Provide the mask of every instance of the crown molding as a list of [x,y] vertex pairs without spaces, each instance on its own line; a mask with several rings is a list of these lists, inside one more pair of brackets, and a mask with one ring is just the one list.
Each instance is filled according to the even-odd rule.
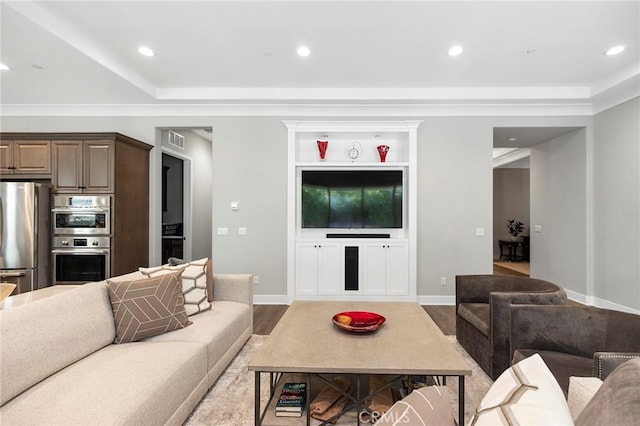
[[530,148],[521,148],[519,149],[515,149],[493,159],[493,167],[494,169],[503,165],[509,164],[522,159],[530,156]]
[[429,104],[393,103],[375,104],[343,103],[309,104],[273,103],[256,104],[222,103],[220,104],[107,104],[80,105],[72,104],[8,104],[0,106],[0,116],[6,117],[25,116],[63,116],[86,117],[108,116],[112,117],[131,116],[266,116],[289,117],[338,117],[342,116],[361,117],[365,116],[376,117],[478,116],[592,116],[592,106],[588,103],[562,104],[520,104],[514,103],[492,104]]

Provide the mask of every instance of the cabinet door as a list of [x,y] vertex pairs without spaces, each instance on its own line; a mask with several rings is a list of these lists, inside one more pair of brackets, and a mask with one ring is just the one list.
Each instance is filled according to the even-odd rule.
[[114,165],[115,153],[114,142],[110,141],[84,141],[84,147],[83,180],[84,192],[89,193],[114,193]]
[[14,141],[14,174],[42,174],[49,175],[51,172],[51,147],[49,141]]
[[296,246],[296,261],[295,293],[298,295],[317,295],[318,269],[318,252],[317,243],[301,243]]
[[340,290],[342,286],[342,276],[341,272],[342,268],[341,256],[342,252],[340,245],[333,243],[320,243],[318,246],[318,286],[317,288],[318,294],[329,295],[335,295],[340,294]]
[[52,178],[53,192],[68,193],[78,193],[82,192],[82,171],[83,155],[82,142],[76,141],[54,141],[52,144],[52,163],[53,169]]
[[363,286],[364,294],[369,295],[384,295],[386,286],[386,245],[381,243],[373,243],[365,245],[365,277]]
[[386,295],[408,295],[409,279],[408,254],[408,244],[405,243],[387,244],[386,255]]
[[14,170],[10,167],[13,167],[13,151],[14,145],[12,141],[0,141],[0,173],[5,174],[12,174]]

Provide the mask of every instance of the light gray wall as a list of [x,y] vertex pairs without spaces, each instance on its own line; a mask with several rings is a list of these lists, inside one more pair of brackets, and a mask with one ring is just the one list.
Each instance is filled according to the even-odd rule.
[[531,148],[531,167],[530,171],[531,191],[531,226],[542,225],[542,233],[531,232],[531,276],[547,280],[584,295],[587,290],[587,257],[587,235],[592,232],[587,226],[587,130],[583,129],[545,142]]
[[595,297],[640,310],[640,98],[636,98],[594,116],[594,286]]
[[530,170],[527,168],[495,168],[493,172],[493,247],[494,259],[499,259],[499,240],[509,240],[511,237],[508,231],[507,224],[507,220],[514,219],[518,220],[524,223],[524,230],[521,235],[529,235],[530,231]]
[[[626,173],[620,170],[620,164],[628,166],[636,183],[624,183],[637,198],[639,157],[627,144],[638,139],[637,119],[638,108],[636,100],[619,111],[608,111],[598,116],[597,140],[593,141],[592,117],[426,117],[418,131],[418,295],[430,296],[454,296],[453,275],[470,273],[491,273],[493,221],[492,127],[585,126],[585,134],[566,135],[556,146],[541,147],[532,154],[531,187],[532,224],[538,222],[545,227],[538,243],[532,232],[532,245],[541,267],[536,271],[536,259],[532,259],[533,274],[552,279],[574,291],[586,294],[593,264],[587,251],[594,230],[588,227],[589,215],[590,156],[595,157],[598,173],[593,177],[600,201]],[[152,144],[160,141],[160,128],[193,127],[213,127],[213,227],[229,227],[230,236],[212,236],[212,250],[217,272],[249,272],[260,275],[261,283],[254,288],[257,295],[286,294],[286,132],[280,117],[151,117],[1,117],[2,131],[63,132],[116,131]],[[628,244],[633,262],[615,262],[615,268],[608,268],[603,260],[598,260],[597,272],[607,283],[596,286],[598,297],[611,297],[619,303],[637,307],[638,291],[638,247]],[[599,238],[596,243],[602,247],[619,244],[626,229],[615,212],[600,206],[597,215]],[[160,206],[160,151],[151,150],[152,161],[150,188],[152,205]],[[623,217],[628,221],[635,220],[636,230],[629,233],[637,242],[638,211],[630,207]],[[615,152],[602,153],[609,144],[627,146],[624,157],[619,160]],[[228,206],[231,201],[240,201],[240,210],[233,214]],[[240,225],[249,228],[247,237],[236,236]],[[624,284],[612,284],[608,276],[623,277]],[[534,195],[534,167],[539,168],[537,189]],[[477,227],[485,228],[486,237],[475,237]],[[446,276],[449,285],[440,287],[440,276]],[[597,147],[597,153],[587,152],[590,143]],[[537,216],[532,213],[540,197]],[[614,225],[619,229],[612,236],[610,228]],[[159,215],[150,226],[159,226]],[[357,117],[361,119],[385,120],[381,118]],[[600,130],[614,126],[615,132]],[[152,247],[160,243],[152,238]],[[615,274],[608,269],[622,269]]]
[[[228,273],[244,272],[259,275],[261,281],[253,290],[259,294],[286,294],[287,207],[287,140],[285,126],[276,118],[216,118],[213,130],[214,168],[213,183],[214,205],[214,229],[225,226],[229,231],[229,236],[215,236],[213,243],[214,268],[217,272]],[[231,211],[230,205],[232,201],[239,201],[239,211]],[[238,227],[247,227],[247,236],[238,236]]]
[[[198,259],[212,256],[212,222],[213,186],[212,182],[213,174],[212,142],[190,131],[180,128],[177,132],[185,137],[184,144],[184,154],[189,159],[191,166],[191,182],[192,240],[192,259]],[[175,147],[171,147],[163,137],[163,145],[177,151]]]
[[[418,263],[418,295],[450,296],[455,294],[455,275],[466,274],[492,273],[492,252],[491,247],[492,221],[492,127],[489,120],[482,118],[425,118],[418,130],[418,240],[417,248]],[[476,227],[485,227],[485,237],[475,237]],[[446,278],[448,286],[440,286],[441,276]]]

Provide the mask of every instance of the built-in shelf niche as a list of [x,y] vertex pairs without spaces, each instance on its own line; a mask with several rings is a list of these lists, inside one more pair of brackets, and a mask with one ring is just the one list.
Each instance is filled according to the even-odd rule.
[[[287,264],[287,297],[289,302],[297,299],[316,300],[330,297],[334,300],[395,300],[399,301],[416,300],[417,254],[417,129],[421,121],[408,120],[404,121],[282,121],[287,128],[288,149]],[[347,235],[343,240],[328,239],[325,234],[332,231],[319,232],[302,229],[299,208],[301,170],[376,170],[388,168],[403,170],[404,216],[402,229],[389,230],[390,238],[378,241],[374,239],[356,239],[351,241]],[[361,247],[363,251],[359,291],[340,289],[342,284],[333,279],[326,281],[325,276],[339,277],[342,282],[344,273],[344,261],[335,261],[337,270],[327,264],[336,252],[339,259],[346,255],[345,244]],[[387,264],[386,270],[393,272],[401,280],[376,281],[372,279],[373,270],[370,265],[378,264],[380,253],[384,253]],[[328,141],[328,148],[324,160],[320,159],[317,140]],[[378,144],[390,146],[385,162],[381,162],[377,148]],[[355,146],[360,151],[357,159],[350,158],[349,152]],[[318,268],[318,277],[307,272],[314,269],[312,265]],[[367,233],[380,231],[364,229],[351,231]],[[332,230],[337,233],[349,233],[349,230]],[[385,249],[379,253],[375,250],[379,245]],[[392,283],[404,282],[396,288]],[[296,290],[296,279],[300,285]]]

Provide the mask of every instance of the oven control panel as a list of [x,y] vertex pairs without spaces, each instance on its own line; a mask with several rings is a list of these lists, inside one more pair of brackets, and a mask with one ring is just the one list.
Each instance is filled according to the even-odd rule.
[[78,249],[91,248],[110,248],[110,237],[94,237],[56,236],[53,240],[53,248],[74,248]]

